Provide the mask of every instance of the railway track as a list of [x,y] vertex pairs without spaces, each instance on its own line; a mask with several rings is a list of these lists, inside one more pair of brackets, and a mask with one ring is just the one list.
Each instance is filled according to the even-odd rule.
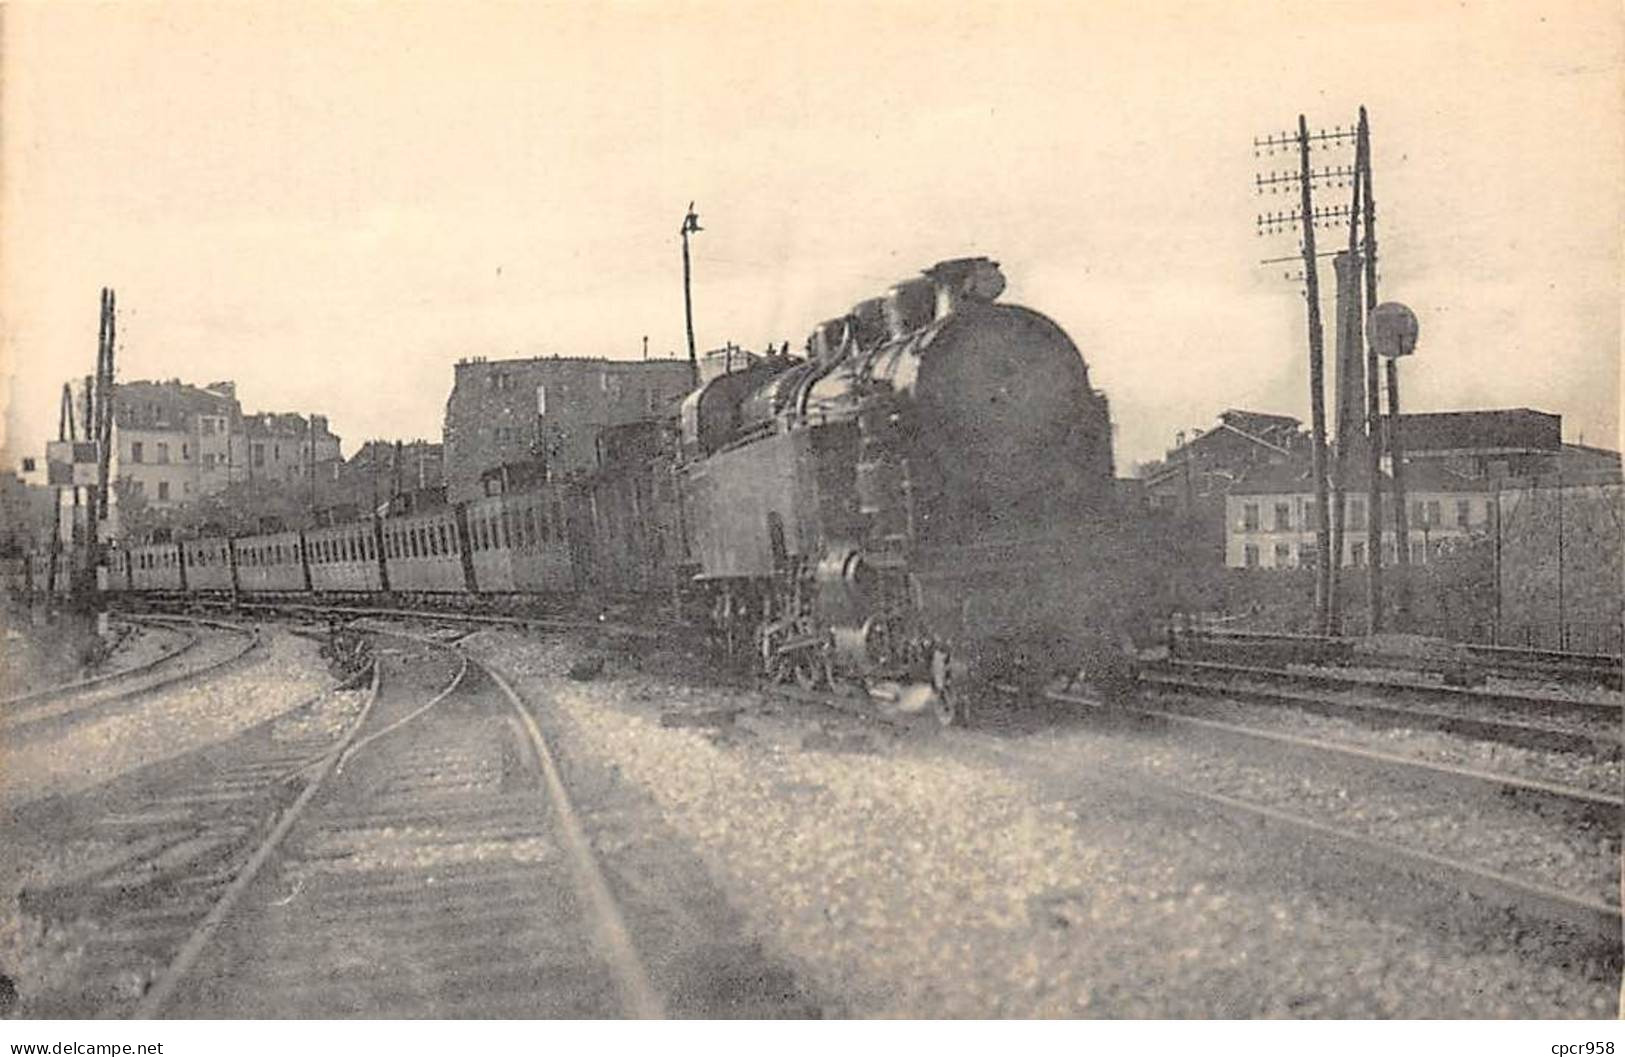
[[[258,629],[234,623],[179,616],[147,618],[151,623],[188,629],[183,645],[152,661],[115,673],[50,688],[13,700],[0,710],[0,730],[13,740],[28,737],[40,729],[93,715],[99,716],[165,689],[224,671],[261,647],[263,639]],[[211,637],[199,633],[205,630],[219,633]]]
[[[1619,905],[1541,878],[1533,878],[1381,835],[1318,818],[1309,813],[1224,792],[1188,781],[1170,780],[1128,764],[1083,776],[1068,772],[1064,755],[999,734],[974,728],[959,735],[984,751],[1029,773],[1044,773],[1050,782],[1095,785],[1103,781],[1127,796],[1149,796],[1172,808],[1187,811],[1201,805],[1333,856],[1359,860],[1371,868],[1418,878],[1445,891],[1464,893],[1527,921],[1556,926],[1556,935],[1563,943],[1576,942],[1589,953],[1617,951],[1622,924]],[[1616,834],[1623,804],[1618,796],[1425,761],[1148,707],[1112,704],[1056,690],[1044,695],[1050,703],[1074,712],[1081,709],[1118,720],[1126,716],[1183,729],[1209,742],[1217,735],[1255,756],[1261,748],[1271,753],[1271,766],[1277,766],[1283,754],[1294,755],[1310,767],[1323,766],[1329,759],[1372,780],[1388,783],[1398,778],[1455,797],[1491,796],[1570,824]],[[874,716],[838,694],[769,683],[761,688],[769,696]],[[927,730],[935,724],[915,717],[901,725]]]
[[1175,628],[1170,630],[1169,643],[1176,657],[1236,664],[1289,659],[1296,663],[1320,665],[1330,668],[1352,664],[1411,673],[1433,671],[1472,672],[1476,674],[1603,687],[1614,690],[1625,689],[1625,664],[1619,656],[1518,648],[1469,643],[1442,644],[1450,656],[1427,659],[1361,652],[1355,639],[1283,633],[1236,631],[1217,632]]
[[[1539,879],[1515,876],[1508,872],[1329,822],[1298,811],[1227,794],[1192,784],[1163,781],[1136,774],[1133,781],[1146,781],[1153,791],[1219,807],[1234,814],[1253,818],[1304,839],[1439,882],[1541,920],[1558,922],[1596,946],[1617,948],[1622,925],[1619,905]],[[1431,762],[1159,709],[1104,703],[1069,692],[1048,692],[1047,699],[1060,704],[1144,719],[1183,728],[1205,740],[1218,736],[1253,751],[1298,755],[1312,768],[1331,760],[1379,780],[1415,783],[1454,795],[1488,795],[1601,833],[1616,835],[1624,801],[1616,795]]]
[[570,798],[552,750],[528,707],[504,677],[451,644],[391,632],[381,636],[369,691],[350,696],[340,724],[318,702],[174,769],[148,774],[146,789],[125,790],[120,800],[144,805],[117,813],[78,809],[79,822],[117,830],[126,853],[119,864],[25,896],[30,910],[91,931],[91,963],[63,1014],[86,1015],[85,1007],[142,1017],[435,1016],[651,1017],[665,1013]]
[[1508,745],[1617,759],[1621,753],[1620,722],[1625,713],[1618,703],[1425,684],[1409,681],[1377,681],[1344,675],[1305,673],[1281,668],[1169,659],[1141,672],[1141,685],[1157,692],[1223,696],[1258,704],[1294,707],[1323,714],[1351,717],[1375,723],[1435,730]]
[[[0,699],[0,714],[13,709],[39,701],[68,696],[146,673],[163,665],[195,648],[200,640],[195,632],[181,630],[181,636],[176,643],[149,660],[91,677],[38,688],[28,692]],[[159,619],[126,615],[124,619],[127,623],[173,628],[173,623]]]

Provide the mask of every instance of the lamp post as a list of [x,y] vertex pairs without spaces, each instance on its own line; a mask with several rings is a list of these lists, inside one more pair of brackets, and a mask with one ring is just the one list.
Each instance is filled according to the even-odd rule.
[[691,371],[691,386],[698,388],[699,378],[693,322],[691,291],[691,270],[689,244],[689,236],[702,230],[692,201],[686,214],[680,232],[682,239],[685,314],[688,348]]
[[1409,530],[1404,481],[1404,451],[1400,428],[1400,409],[1397,364],[1399,358],[1413,354],[1419,334],[1419,324],[1415,315],[1407,306],[1396,302],[1385,302],[1372,309],[1367,323],[1371,347],[1385,360],[1389,418],[1387,436],[1391,468],[1396,536],[1396,575],[1398,591],[1395,608],[1395,626],[1400,630],[1407,630],[1410,616],[1409,552]]

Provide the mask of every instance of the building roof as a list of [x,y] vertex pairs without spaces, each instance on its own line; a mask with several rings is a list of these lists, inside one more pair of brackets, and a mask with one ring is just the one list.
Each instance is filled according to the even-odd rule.
[[189,429],[196,415],[232,415],[238,412],[236,401],[227,395],[173,380],[161,382],[137,381],[117,383],[114,389],[114,417],[116,426],[122,429],[179,430]]
[[1300,420],[1290,416],[1239,409],[1227,409],[1218,416],[1221,422],[1252,433],[1264,433],[1279,429],[1295,430],[1301,425]]
[[489,359],[482,357],[471,357],[458,360],[454,367],[457,372],[490,369],[530,368],[552,365],[576,367],[604,368],[633,371],[651,369],[670,370],[674,368],[689,369],[687,359],[669,358],[653,358],[645,360],[612,359],[604,357],[555,356],[519,357],[507,359]]
[[[1246,473],[1230,490],[1230,495],[1299,494],[1307,495],[1314,490],[1310,460],[1303,458],[1287,463],[1258,466]],[[1438,463],[1429,461],[1407,462],[1405,468],[1405,486],[1408,493],[1488,492],[1494,489],[1494,483],[1483,477],[1469,477]],[[1343,479],[1345,490],[1352,494],[1363,494],[1370,489],[1370,476],[1364,465],[1346,467]],[[1382,479],[1385,495],[1389,485],[1389,476],[1383,473]]]
[[1415,413],[1401,414],[1400,435],[1407,454],[1430,452],[1557,452],[1561,446],[1561,416],[1526,408]]
[[296,413],[262,412],[243,416],[243,431],[250,436],[285,437],[304,439],[312,432],[324,439],[338,439],[329,430],[326,417],[322,415],[313,415],[307,420],[306,416]]
[[[352,466],[378,462],[387,464],[394,458],[395,442],[379,440],[370,440],[361,445],[358,449],[347,461]],[[432,461],[443,457],[443,447],[441,443],[419,439],[407,442],[401,442],[401,450],[404,457],[415,459],[421,456]]]

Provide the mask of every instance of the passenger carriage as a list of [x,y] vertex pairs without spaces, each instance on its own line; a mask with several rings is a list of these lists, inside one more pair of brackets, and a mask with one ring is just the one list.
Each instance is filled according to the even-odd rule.
[[380,592],[384,588],[382,567],[379,557],[373,522],[365,521],[309,530],[304,534],[312,589],[317,592],[356,593]]
[[300,533],[289,531],[234,539],[232,543],[239,591],[247,593],[284,593],[304,591],[309,587],[302,555]]

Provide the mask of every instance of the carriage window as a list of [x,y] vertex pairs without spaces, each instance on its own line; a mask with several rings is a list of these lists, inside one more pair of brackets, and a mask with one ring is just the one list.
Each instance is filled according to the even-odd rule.
[[435,526],[431,525],[424,528],[428,552],[432,556],[438,556],[440,552],[438,533]]
[[441,541],[442,551],[447,554],[454,553],[451,537],[448,527],[445,523],[441,523],[438,527],[438,531]]

